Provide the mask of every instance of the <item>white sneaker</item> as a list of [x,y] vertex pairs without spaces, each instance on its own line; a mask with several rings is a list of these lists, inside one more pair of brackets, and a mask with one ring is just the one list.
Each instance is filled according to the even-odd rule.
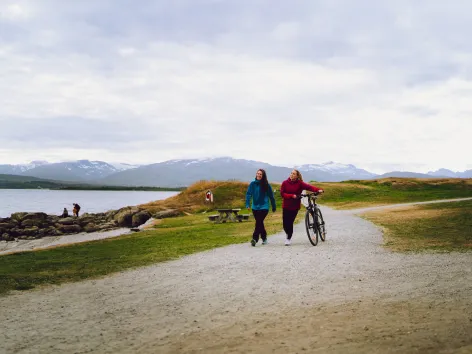
[[291,242],[291,240],[290,239],[286,239],[285,242],[285,246],[290,246]]

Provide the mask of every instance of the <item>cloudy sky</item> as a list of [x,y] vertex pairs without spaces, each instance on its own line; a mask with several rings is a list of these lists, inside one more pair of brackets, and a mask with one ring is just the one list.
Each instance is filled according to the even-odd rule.
[[470,141],[472,128],[472,2],[460,0],[355,0],[139,0],[0,0],[0,163],[24,163],[34,160],[58,161],[82,159],[148,164],[173,159],[227,156],[261,161],[284,166],[333,161],[352,164],[379,173],[395,170],[425,172],[443,167],[458,171],[472,168]]

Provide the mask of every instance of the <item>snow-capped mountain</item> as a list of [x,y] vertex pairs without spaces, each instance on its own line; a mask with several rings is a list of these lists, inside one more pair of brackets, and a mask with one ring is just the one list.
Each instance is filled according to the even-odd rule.
[[90,181],[102,178],[121,171],[121,169],[116,168],[108,163],[101,161],[78,160],[76,161],[53,163],[36,167],[21,174],[47,179],[53,179],[65,181]]
[[142,166],[138,164],[133,164],[114,162],[110,162],[109,164],[119,171],[122,171],[135,168]]
[[245,181],[253,179],[258,168],[265,168],[271,181],[281,181],[287,178],[290,172],[290,168],[273,166],[266,163],[249,160],[239,159],[235,159],[228,157],[220,157],[222,158],[190,159],[171,160],[159,163],[141,166],[137,168],[113,174],[99,181],[99,183],[117,185],[150,186],[175,187],[186,186],[200,180],[241,180]]
[[463,172],[455,172],[448,169],[447,169],[442,168],[435,171],[430,171],[427,173],[429,176],[440,177],[463,178],[472,178],[472,170],[467,170]]
[[40,166],[50,164],[46,161],[33,161],[27,164],[17,164],[19,165],[4,164],[0,165],[0,174],[12,174],[17,175]]
[[295,167],[302,172],[311,172],[315,171],[319,173],[324,172],[332,176],[329,180],[338,181],[349,179],[367,179],[372,178],[376,176],[376,174],[371,173],[363,169],[360,169],[351,164],[344,164],[331,161],[325,163],[319,164],[306,164]]
[[18,165],[0,165],[0,173],[18,175],[29,176],[47,179],[76,182],[91,182],[94,180],[103,178],[118,172],[134,168],[138,165],[117,163],[113,165],[102,161],[77,160],[79,161],[71,161],[55,163],[49,163],[45,161],[34,161],[28,164]]
[[[263,168],[267,173],[270,182],[281,182],[288,178],[293,168],[274,166],[264,162],[226,157],[219,158],[191,159],[171,160],[160,163],[142,166],[134,169],[113,174],[101,180],[100,183],[118,185],[155,186],[170,187],[187,186],[202,179],[251,181],[255,176],[257,168]],[[351,179],[363,179],[375,177],[376,175],[357,168],[355,166],[331,162],[319,165],[313,164],[299,166],[305,181],[339,181]]]
[[19,169],[24,172],[25,171],[30,170],[37,167],[47,165],[50,163],[48,161],[44,161],[38,160],[40,161],[33,161],[27,164],[19,165],[18,166]]
[[[257,169],[262,168],[266,170],[270,182],[281,182],[289,177],[292,168],[286,167],[274,166],[264,162],[226,157],[219,158],[187,159],[171,160],[159,163],[144,165],[140,165],[83,160],[55,163],[48,163],[44,161],[37,161],[24,165],[0,165],[0,174],[7,174],[29,176],[62,181],[95,183],[105,185],[142,186],[175,187],[187,186],[199,180],[238,180],[247,182],[253,180]],[[305,181],[334,182],[356,179],[357,180],[387,177],[415,177],[419,178],[430,177],[451,177],[472,178],[472,170],[461,172],[454,172],[443,169],[427,174],[429,175],[407,172],[392,172],[382,175],[378,175],[356,167],[351,164],[344,164],[331,161],[320,164],[306,164],[295,167],[302,172]]]

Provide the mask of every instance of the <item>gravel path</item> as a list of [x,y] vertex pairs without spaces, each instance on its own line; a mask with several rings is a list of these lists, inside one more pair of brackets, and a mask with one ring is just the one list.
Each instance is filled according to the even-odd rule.
[[[27,251],[31,251],[56,247],[71,244],[86,242],[115,237],[134,232],[127,228],[112,229],[114,230],[94,232],[73,234],[58,236],[49,236],[38,239],[28,240],[22,240],[18,239],[15,241],[0,241],[0,256],[3,255]],[[136,228],[142,230],[151,226],[155,222],[155,218],[150,218],[147,222]]]
[[327,241],[315,247],[310,246],[302,223],[296,226],[292,246],[283,247],[284,235],[280,233],[269,237],[269,245],[253,247],[248,244],[229,246],[185,257],[177,260],[116,274],[105,278],[42,288],[26,292],[14,292],[0,299],[0,322],[3,326],[0,336],[0,352],[9,353],[126,353],[232,352],[237,353],[262,352],[337,352],[435,353],[472,352],[472,253],[406,255],[390,252],[382,248],[382,233],[373,224],[356,216],[356,211],[338,211],[321,207],[328,226]]
[[0,241],[0,255],[16,253],[19,252],[30,251],[55,247],[75,243],[79,243],[97,240],[119,236],[130,232],[130,228],[122,228],[103,232],[82,233],[60,236],[49,236],[38,239],[28,240],[6,241]]

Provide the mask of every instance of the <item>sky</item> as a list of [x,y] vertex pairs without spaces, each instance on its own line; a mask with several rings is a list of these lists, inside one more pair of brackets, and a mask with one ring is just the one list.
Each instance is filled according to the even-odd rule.
[[71,0],[0,0],[0,164],[18,164],[38,160],[53,162],[82,159],[139,164],[155,163],[173,159],[200,158],[225,156],[260,161],[280,166],[290,166],[336,161],[379,173],[395,170],[426,172],[442,168],[458,171],[472,169],[470,142],[472,127],[472,2],[460,0],[355,0],[176,0],[170,1],[148,0]]

